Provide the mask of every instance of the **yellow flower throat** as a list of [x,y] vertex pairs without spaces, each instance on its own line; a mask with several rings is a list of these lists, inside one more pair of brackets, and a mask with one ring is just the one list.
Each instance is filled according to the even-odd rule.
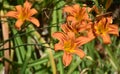
[[69,53],[75,52],[74,51],[76,47],[76,44],[71,42],[73,41],[71,40],[69,40],[65,42],[64,45],[64,50]]
[[108,30],[106,22],[104,25],[101,21],[96,25],[98,26],[95,26],[96,33],[99,34],[105,34]]
[[23,10],[23,11],[20,12],[18,16],[18,18],[22,20],[23,21],[27,20],[25,19],[28,18],[28,13],[27,12]]

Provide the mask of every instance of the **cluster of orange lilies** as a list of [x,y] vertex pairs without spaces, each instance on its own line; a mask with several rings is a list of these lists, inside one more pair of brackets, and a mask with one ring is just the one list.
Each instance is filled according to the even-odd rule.
[[[67,66],[71,63],[73,53],[79,56],[80,58],[84,58],[85,56],[84,50],[80,49],[80,46],[89,42],[97,37],[101,37],[103,41],[103,43],[107,44],[111,43],[110,37],[109,34],[113,34],[118,36],[119,34],[118,30],[118,26],[116,24],[112,24],[112,16],[110,15],[105,14],[101,15],[97,8],[97,7],[94,6],[91,8],[84,4],[81,7],[79,4],[75,4],[71,6],[68,5],[63,8],[63,13],[66,13],[66,21],[65,23],[61,25],[62,32],[56,32],[52,34],[53,37],[58,39],[59,41],[59,43],[55,44],[55,50],[62,50],[64,51],[63,58],[63,63],[66,67]],[[20,30],[22,25],[26,20],[31,22],[37,26],[37,27],[40,26],[39,20],[33,17],[32,16],[37,13],[36,9],[32,8],[31,10],[32,4],[30,3],[26,0],[22,7],[21,5],[17,5],[16,7],[16,11],[10,11],[5,15],[8,17],[12,17],[17,19],[16,24],[15,22],[15,27]],[[94,20],[90,18],[90,12],[95,10],[95,11],[98,14],[96,15]]]
[[[81,7],[79,4],[75,4],[71,6],[68,6],[70,5],[64,7],[63,9],[63,13],[66,13],[66,20],[65,24],[62,24],[61,27],[61,29],[64,31],[60,32],[55,32],[53,35],[53,37],[58,39],[59,41],[59,43],[55,44],[55,50],[62,50],[64,51],[63,58],[63,63],[66,67],[67,66],[71,63],[73,53],[74,54],[75,54],[79,56],[81,58],[85,57],[85,54],[83,50],[79,48],[81,47],[80,46],[89,42],[97,37],[101,37],[103,41],[103,43],[107,44],[111,43],[110,37],[109,34],[113,34],[118,36],[119,34],[118,30],[118,26],[116,24],[112,24],[112,16],[108,14],[110,13],[105,14],[101,14],[97,7],[95,6],[94,6],[91,8],[84,4]],[[95,16],[94,20],[90,18],[90,13],[91,11],[95,11],[97,15]]]

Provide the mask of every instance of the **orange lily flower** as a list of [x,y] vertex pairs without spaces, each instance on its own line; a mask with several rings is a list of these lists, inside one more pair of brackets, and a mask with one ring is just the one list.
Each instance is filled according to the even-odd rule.
[[92,27],[93,23],[91,22],[87,23],[89,24],[82,24],[84,25],[77,24],[73,24],[69,25],[68,23],[64,24],[61,25],[61,27],[63,31],[63,32],[67,33],[68,32],[73,32],[75,35],[75,37],[81,37],[79,36],[87,37],[89,39],[86,41],[90,41],[94,39],[95,37],[93,33],[93,31]]
[[72,6],[65,6],[63,10],[63,12],[67,13],[68,15],[67,16],[67,20],[68,22],[72,22],[73,24],[80,23],[84,21],[90,21],[91,19],[89,17],[88,13],[90,12],[91,8],[87,7],[84,3],[83,8],[82,6],[81,8],[79,4],[76,4]]
[[57,38],[59,41],[59,43],[55,44],[55,49],[56,51],[61,50],[65,51],[64,52],[63,57],[63,63],[66,67],[67,66],[71,63],[72,59],[72,55],[75,54],[79,56],[81,58],[82,58],[86,55],[85,54],[82,49],[79,48],[80,46],[88,42],[87,39],[87,37],[80,37],[76,38],[74,33],[72,32],[66,32],[68,33],[60,32],[55,32],[57,33],[53,33],[52,37]]
[[62,30],[66,33],[69,32],[74,32],[75,34],[79,33],[80,28],[79,24],[78,27],[76,27],[67,23],[64,24],[61,25]]
[[66,33],[69,32],[75,32],[73,33],[78,34],[86,31],[90,29],[91,29],[91,25],[93,25],[93,23],[91,22],[87,23],[89,24],[83,23],[82,25],[78,24],[70,24],[66,23],[61,25],[62,30]]
[[100,18],[95,22],[94,27],[94,31],[96,35],[102,37],[103,41],[103,43],[107,44],[111,43],[110,37],[109,34],[113,34],[119,36],[118,26],[113,24],[112,23],[112,17],[101,17],[101,20]]
[[15,24],[15,27],[18,29],[20,29],[22,25],[25,21],[26,20],[31,22],[37,26],[38,28],[40,25],[40,24],[38,20],[36,18],[32,17],[33,15],[37,13],[37,10],[33,8],[31,10],[32,4],[30,3],[26,0],[23,6],[23,8],[21,5],[17,5],[16,7],[16,11],[9,11],[6,15],[6,16],[14,18],[18,19],[17,20]]

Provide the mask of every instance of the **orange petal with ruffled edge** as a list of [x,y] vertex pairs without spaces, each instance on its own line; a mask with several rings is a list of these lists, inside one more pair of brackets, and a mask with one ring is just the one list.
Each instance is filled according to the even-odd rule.
[[61,32],[56,32],[52,34],[52,37],[57,39],[61,42],[64,43],[65,40],[66,42],[67,35],[66,37],[65,33]]
[[111,43],[110,36],[107,34],[103,34],[105,35],[101,35],[102,39],[103,39],[103,43],[106,44],[110,44]]
[[40,24],[38,20],[39,19],[37,19],[33,17],[29,17],[31,18],[26,19],[31,22],[38,27],[40,26]]
[[22,24],[25,22],[21,20],[17,20],[15,24],[15,27],[19,30],[20,30],[22,25]]
[[87,36],[81,36],[76,39],[76,41],[75,41],[78,46],[84,45],[85,44],[93,40],[95,37],[91,29],[90,31],[89,31]]
[[22,11],[23,7],[20,5],[19,5],[15,6],[15,7],[18,13],[22,12],[23,10]]
[[60,43],[60,42],[56,44],[55,45],[54,49],[57,51],[60,50],[64,50],[64,49],[63,45],[64,47],[63,43]]
[[64,51],[63,58],[63,63],[66,67],[67,66],[71,63],[72,59],[72,55],[65,52]]
[[32,8],[29,13],[29,16],[33,16],[34,14],[38,13],[36,9]]
[[84,58],[85,56],[85,54],[83,50],[79,49],[75,49],[73,53],[79,56],[80,58]]
[[80,9],[81,8],[79,4],[75,4],[74,6],[73,4],[73,7],[76,11],[78,14]]
[[72,14],[74,10],[73,9],[71,6],[66,6],[63,8],[63,12]]
[[88,38],[84,36],[81,36],[76,39],[76,44],[80,46],[89,42],[90,41],[89,38]]
[[76,18],[73,16],[67,16],[67,21],[69,22],[73,22],[71,23],[75,22],[78,22]]
[[113,21],[112,16],[107,16],[107,22],[112,23]]
[[87,39],[87,37],[83,36],[81,36],[77,38],[76,41],[77,45],[81,46],[82,45],[88,42]]
[[60,26],[61,28],[65,33],[69,32],[73,31],[72,30],[71,26],[66,23],[67,24],[63,24]]
[[99,22],[98,24],[102,24],[105,25],[109,22],[107,22],[107,18],[103,17]]
[[73,32],[67,32],[67,34],[69,38],[70,39],[74,41],[75,39],[75,33]]
[[18,18],[17,14],[19,14],[15,11],[9,11],[8,14],[7,12],[5,16],[15,18],[17,19]]
[[108,33],[111,34],[113,34],[119,36],[119,32],[118,27],[117,25],[109,25],[109,29]]
[[32,6],[32,4],[26,0],[24,4],[24,8],[30,9]]

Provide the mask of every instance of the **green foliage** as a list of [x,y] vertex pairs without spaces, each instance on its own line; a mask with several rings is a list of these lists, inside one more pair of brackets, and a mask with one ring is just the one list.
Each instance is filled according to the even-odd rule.
[[[65,20],[64,16],[62,12],[62,8],[67,4],[73,4],[78,2],[78,0],[28,0],[33,3],[33,7],[38,10],[38,14],[36,16],[40,23],[41,23],[40,27],[36,28],[33,24],[26,22],[24,27],[23,25],[21,30],[18,30],[14,27],[15,21],[14,19],[9,19],[4,22],[8,22],[9,30],[9,39],[5,40],[3,40],[2,33],[3,33],[2,28],[2,19],[0,19],[0,58],[0,68],[0,74],[4,71],[3,67],[5,67],[4,61],[5,62],[6,62],[10,65],[8,74],[116,74],[114,73],[119,74],[120,72],[120,37],[117,37],[111,36],[112,44],[106,45],[105,45],[101,43],[97,43],[98,41],[97,39],[90,42],[86,44],[82,47],[86,54],[86,56],[84,59],[80,59],[77,55],[72,56],[74,57],[71,64],[67,67],[64,66],[62,60],[63,51],[54,51],[54,44],[57,42],[51,36],[53,32],[61,31],[60,26]],[[18,4],[23,4],[25,0],[4,0],[0,0],[0,5],[3,5],[0,7],[0,11],[4,10],[5,14],[9,9],[14,9],[13,7]],[[10,52],[10,58],[6,58],[3,53],[7,50],[11,51]],[[99,6],[99,2],[96,0],[90,0],[88,1],[93,1],[95,4]],[[8,48],[4,48],[4,44],[8,42],[9,43],[9,47]],[[79,3],[86,3],[87,1],[80,0]],[[120,24],[120,20],[116,23]],[[0,18],[4,16],[0,15]],[[114,2],[114,0],[113,0],[113,4]],[[119,29],[120,31],[120,26]]]

